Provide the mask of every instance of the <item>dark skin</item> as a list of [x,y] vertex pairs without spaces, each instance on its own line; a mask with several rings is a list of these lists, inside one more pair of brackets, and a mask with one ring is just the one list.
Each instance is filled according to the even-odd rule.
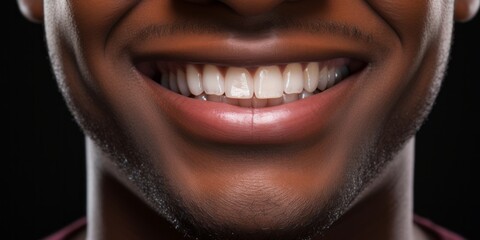
[[[435,1],[350,1],[214,0],[169,1],[105,0],[61,1],[17,0],[22,11],[29,20],[44,23],[50,56],[57,80],[68,105],[86,135],[88,159],[88,229],[77,238],[100,239],[186,239],[190,236],[205,239],[377,239],[429,239],[427,235],[412,223],[412,188],[414,135],[430,110],[440,86],[447,61],[454,21],[465,22],[474,17],[479,7],[479,0]],[[230,70],[240,76],[255,76],[255,85],[262,79],[256,75],[267,67],[275,66],[271,72],[298,67],[306,68],[313,62],[341,70],[344,64],[350,70],[339,83],[310,97],[274,106],[258,107],[261,102],[279,98],[271,88],[268,97],[255,88],[255,99],[250,107],[193,99],[196,89],[189,85],[190,97],[174,92],[172,85],[162,88],[154,76],[174,72],[176,82],[189,64],[194,64],[204,76],[215,73],[212,69],[221,69],[224,78]],[[202,90],[207,93],[209,84],[203,83]],[[271,77],[269,83],[281,78]],[[235,94],[226,90],[220,94]]]

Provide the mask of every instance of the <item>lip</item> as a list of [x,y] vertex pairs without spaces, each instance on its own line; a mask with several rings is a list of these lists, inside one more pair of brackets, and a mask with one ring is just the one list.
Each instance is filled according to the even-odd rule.
[[[199,63],[207,63],[231,66],[253,66],[294,62],[320,61],[344,57],[361,61],[365,64],[360,70],[325,91],[305,99],[277,106],[262,108],[247,108],[221,103],[193,99],[173,92],[163,87],[158,83],[138,72],[137,73],[147,84],[153,95],[158,107],[159,112],[165,116],[171,126],[186,138],[221,144],[231,144],[252,145],[297,143],[315,139],[330,131],[339,120],[338,116],[345,114],[348,109],[348,103],[352,101],[352,91],[360,80],[364,79],[365,72],[374,61],[379,51],[370,51],[377,48],[370,43],[356,41],[346,38],[339,38],[337,42],[330,38],[313,37],[307,34],[304,38],[285,36],[278,38],[247,42],[239,40],[225,39],[218,36],[199,35],[195,41],[172,37],[157,38],[153,41],[145,41],[140,44],[133,44],[129,50],[133,64],[144,61],[169,61]],[[173,41],[178,44],[168,45]]]
[[[133,63],[138,63],[148,61],[156,61],[198,63],[207,63],[222,66],[256,67],[266,65],[284,64],[294,62],[315,62],[344,57],[355,59],[368,63],[373,63],[385,49],[379,44],[374,42],[360,41],[355,39],[335,36],[320,37],[299,32],[274,36],[253,40],[239,39],[229,36],[215,35],[167,36],[160,38],[155,38],[151,41],[139,41],[127,47],[127,51]],[[195,38],[194,42],[189,38]]]
[[272,107],[262,108],[245,108],[222,103],[203,101],[186,97],[168,90],[149,78],[143,77],[153,92],[159,108],[168,118],[173,126],[188,136],[206,141],[227,144],[244,144],[248,145],[269,144],[284,144],[292,142],[296,142],[317,136],[328,129],[330,124],[334,122],[343,98],[347,96],[360,72],[359,72],[325,91],[307,98],[290,103]]

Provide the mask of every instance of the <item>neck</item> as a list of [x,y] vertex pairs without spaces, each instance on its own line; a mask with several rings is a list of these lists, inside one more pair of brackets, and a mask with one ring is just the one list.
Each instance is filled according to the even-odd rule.
[[[370,239],[409,240],[418,238],[413,222],[413,201],[412,197],[413,183],[414,140],[411,139],[377,179],[366,189],[352,206],[328,231],[323,237],[319,238],[323,240],[338,239],[354,239],[359,240]],[[110,161],[91,140],[87,138],[87,154],[88,184],[87,215],[88,221],[87,238],[92,240],[113,239],[167,239],[178,240],[183,239],[173,227],[148,206],[136,195],[133,187],[129,187],[129,183],[121,183],[120,178],[112,175],[108,169],[113,167]]]

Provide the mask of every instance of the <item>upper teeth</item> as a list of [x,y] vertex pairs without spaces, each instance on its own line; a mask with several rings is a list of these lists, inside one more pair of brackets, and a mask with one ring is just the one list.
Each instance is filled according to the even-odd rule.
[[[342,80],[349,74],[348,59],[337,59],[322,62],[294,63],[282,65],[261,66],[255,69],[240,67],[222,67],[210,64],[187,64],[184,66],[162,63],[153,64],[151,63],[140,65],[140,71],[150,77],[159,77],[161,85],[173,91],[186,96],[191,96],[206,100],[230,102],[236,102],[240,99],[265,99],[269,99],[272,103],[276,99],[283,99],[283,102],[288,102],[313,95],[313,93],[325,90]],[[228,99],[221,100],[223,97]]]

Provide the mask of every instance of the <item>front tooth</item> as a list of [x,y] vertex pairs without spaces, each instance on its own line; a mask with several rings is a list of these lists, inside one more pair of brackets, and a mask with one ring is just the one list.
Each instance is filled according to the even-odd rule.
[[319,73],[319,64],[315,62],[310,62],[305,69],[304,74],[304,87],[305,91],[310,92],[314,92],[318,85]]
[[260,99],[274,98],[278,98],[282,97],[283,93],[283,80],[282,75],[278,66],[270,66],[266,67],[260,67],[257,71],[254,78],[254,82],[255,96]]
[[297,94],[302,92],[304,87],[303,80],[304,82],[303,78],[302,67],[300,63],[295,63],[293,64],[288,64],[285,69],[283,73],[284,92],[288,94],[297,93]]
[[206,94],[218,95],[222,95],[224,94],[225,84],[224,78],[220,71],[217,67],[213,65],[208,64],[204,66],[203,73],[203,88]]
[[186,67],[187,76],[187,83],[189,90],[193,95],[197,96],[203,93],[203,89],[201,78],[201,74],[200,73],[194,65],[190,64],[189,63]]
[[250,74],[247,69],[243,68],[234,67],[230,67],[227,71],[225,79],[225,95],[229,98],[244,99],[253,97],[254,89],[254,82]]
[[183,70],[182,69],[178,69],[177,72],[177,84],[181,94],[185,96],[189,96],[190,94],[190,93],[187,82],[185,74]]

